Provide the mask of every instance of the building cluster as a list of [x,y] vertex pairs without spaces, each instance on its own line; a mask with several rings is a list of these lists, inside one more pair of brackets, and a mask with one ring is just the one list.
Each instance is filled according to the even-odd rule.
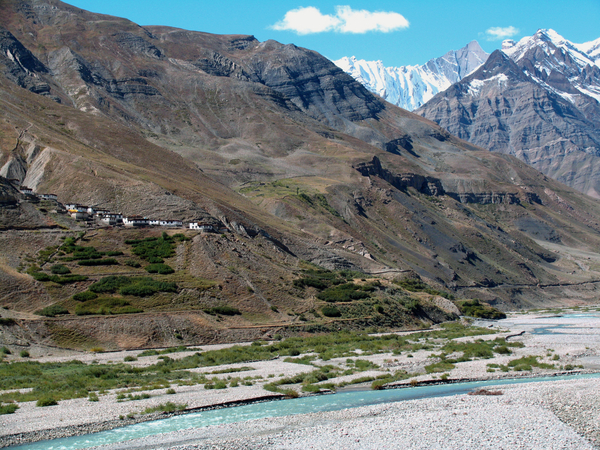
[[[56,194],[47,194],[37,193],[27,186],[19,186],[18,188],[21,193],[32,199],[48,200],[52,200],[63,206],[66,211],[73,218],[77,220],[95,221],[105,225],[131,227],[156,227],[179,228],[183,227],[204,232],[225,232],[227,228],[202,221],[189,222],[184,225],[183,221],[170,219],[152,219],[138,215],[132,215],[124,216],[123,214],[92,206],[83,205],[78,203],[71,203],[61,204]],[[14,185],[16,180],[10,180]]]

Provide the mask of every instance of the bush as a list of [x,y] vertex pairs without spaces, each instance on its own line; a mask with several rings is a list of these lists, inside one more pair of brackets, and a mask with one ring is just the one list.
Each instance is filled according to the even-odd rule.
[[53,281],[54,278],[59,278],[55,276],[54,277],[42,272],[36,272],[38,271],[34,272],[31,272],[30,275],[37,281],[44,282],[49,281]]
[[203,311],[208,314],[215,315],[219,314],[222,315],[226,315],[230,316],[237,315],[241,315],[241,312],[236,308],[225,305],[226,306],[218,306],[210,308],[204,309]]
[[0,326],[10,326],[16,324],[15,320],[11,318],[0,318]]
[[113,276],[108,276],[88,287],[90,291],[98,293],[114,293],[118,291],[123,295],[147,296],[152,295],[157,292],[177,292],[177,287],[176,283],[168,282],[162,282],[156,281],[149,277],[135,277]]
[[42,310],[40,310],[36,311],[36,314],[48,317],[54,317],[58,315],[62,315],[69,314],[69,312],[64,306],[58,305],[54,305],[43,308]]
[[11,354],[11,352],[6,346],[2,346],[4,347],[0,348],[0,354],[9,355]]
[[51,267],[51,272],[54,274],[60,275],[67,274],[71,273],[70,269],[63,265],[59,264],[56,264]]
[[147,258],[147,261],[152,264],[159,264],[164,263],[164,259],[160,257],[151,257]]
[[327,288],[328,284],[318,278],[306,277],[294,280],[293,285],[299,288],[309,287],[313,287],[320,290]]
[[165,233],[159,238],[148,238],[141,240],[129,240],[125,242],[133,246],[132,253],[148,261],[152,258],[158,258],[162,259],[172,257],[175,253],[175,241],[181,239],[169,236]]
[[83,302],[96,299],[99,295],[94,292],[89,291],[85,291],[74,295],[72,298],[77,301]]
[[127,356],[124,358],[124,362],[129,362],[136,361],[139,359],[133,356]]
[[159,291],[153,285],[137,284],[134,285],[126,286],[121,288],[119,292],[123,295],[131,295],[135,296],[142,297],[150,296]]
[[131,259],[126,261],[125,260],[125,264],[131,267],[138,268],[142,267],[141,266],[141,265],[138,261],[132,260]]
[[143,414],[150,414],[156,412],[172,412],[185,410],[188,404],[177,404],[170,402],[166,402],[168,403],[158,405],[154,407],[149,407],[144,410]]
[[175,273],[174,272],[174,270],[169,266],[165,264],[159,263],[155,264],[150,264],[144,269],[150,273],[167,274]]
[[89,287],[89,290],[95,293],[115,293],[120,287],[128,285],[132,283],[132,278],[123,276],[109,276],[104,278],[103,278]]
[[119,264],[117,260],[113,258],[108,258],[104,259],[94,259],[82,260],[78,261],[78,265],[85,266],[90,266],[111,265],[117,265]]
[[499,310],[481,302],[477,299],[473,299],[475,300],[470,300],[456,302],[456,303],[462,314],[467,316],[481,318],[497,320],[506,318],[506,314]]
[[105,255],[113,257],[114,256],[119,256],[123,255],[123,252],[121,251],[110,251],[105,253],[107,254]]
[[328,288],[317,295],[318,299],[328,302],[349,302],[353,300],[364,299],[370,297],[369,293],[364,291],[372,289],[371,287],[361,286],[351,283],[345,283],[340,285]]
[[36,406],[41,407],[53,406],[58,404],[57,400],[55,398],[51,397],[43,397],[36,401]]
[[0,403],[0,415],[9,414],[11,414],[15,412],[20,407],[16,404],[12,403],[11,404],[1,405]]
[[52,281],[54,281],[60,284],[65,284],[83,281],[87,281],[88,277],[81,275],[72,274],[68,274],[63,277],[57,277],[57,279],[53,279]]
[[341,317],[341,313],[339,309],[337,307],[333,306],[324,306],[321,311],[322,311],[323,315],[327,317]]
[[166,394],[168,395],[172,395],[176,394],[176,393],[175,389],[171,388],[169,388],[168,390],[167,388]]
[[26,350],[22,350],[20,353],[20,357],[24,358],[28,358],[30,355],[30,353]]
[[428,285],[424,283],[420,280],[414,279],[404,279],[402,280],[393,280],[394,284],[398,285],[404,289],[413,292],[419,292],[424,290],[428,288]]

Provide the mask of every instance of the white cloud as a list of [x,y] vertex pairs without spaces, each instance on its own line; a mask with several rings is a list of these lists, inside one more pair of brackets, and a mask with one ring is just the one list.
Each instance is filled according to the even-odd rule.
[[302,35],[330,31],[340,24],[340,19],[330,15],[323,15],[316,7],[301,7],[303,8],[294,9],[287,12],[282,20],[271,27],[276,30],[290,30]]
[[389,32],[408,27],[409,23],[401,14],[394,12],[372,12],[365,10],[354,10],[349,6],[337,6],[335,15],[322,14],[317,7],[304,7],[291,10],[286,13],[283,19],[270,28],[277,30],[293,31],[300,35],[332,31],[346,33],[362,34],[370,31]]
[[514,36],[519,33],[518,29],[512,26],[507,27],[492,27],[485,31],[489,41],[490,40],[497,40],[506,39]]

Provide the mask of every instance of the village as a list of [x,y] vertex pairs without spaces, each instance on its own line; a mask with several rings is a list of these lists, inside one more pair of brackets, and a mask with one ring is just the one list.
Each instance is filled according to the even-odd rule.
[[46,200],[55,202],[58,206],[55,212],[60,213],[68,214],[75,220],[90,222],[108,226],[120,226],[134,228],[147,227],[183,228],[205,232],[223,233],[228,229],[221,224],[217,225],[203,221],[196,221],[184,223],[183,221],[174,219],[157,219],[145,217],[138,215],[124,215],[119,212],[115,212],[95,206],[90,206],[77,203],[59,203],[57,194],[47,193],[38,193],[26,186],[20,185],[19,180],[9,179],[8,181],[22,194],[30,201]]

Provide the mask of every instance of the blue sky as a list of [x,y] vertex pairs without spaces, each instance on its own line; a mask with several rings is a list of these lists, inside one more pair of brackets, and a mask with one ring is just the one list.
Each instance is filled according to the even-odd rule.
[[552,28],[571,42],[582,43],[600,38],[600,0],[500,0],[477,1],[473,0],[418,0],[402,1],[380,0],[300,1],[272,0],[254,2],[245,0],[66,0],[71,4],[90,11],[125,17],[141,25],[164,25],[219,34],[251,34],[261,41],[271,39],[312,49],[332,59],[355,55],[358,59],[381,60],[387,66],[421,64],[450,50],[459,48],[476,39],[487,53],[500,47],[502,40],[507,37],[517,40],[524,36],[533,34],[540,28]]

